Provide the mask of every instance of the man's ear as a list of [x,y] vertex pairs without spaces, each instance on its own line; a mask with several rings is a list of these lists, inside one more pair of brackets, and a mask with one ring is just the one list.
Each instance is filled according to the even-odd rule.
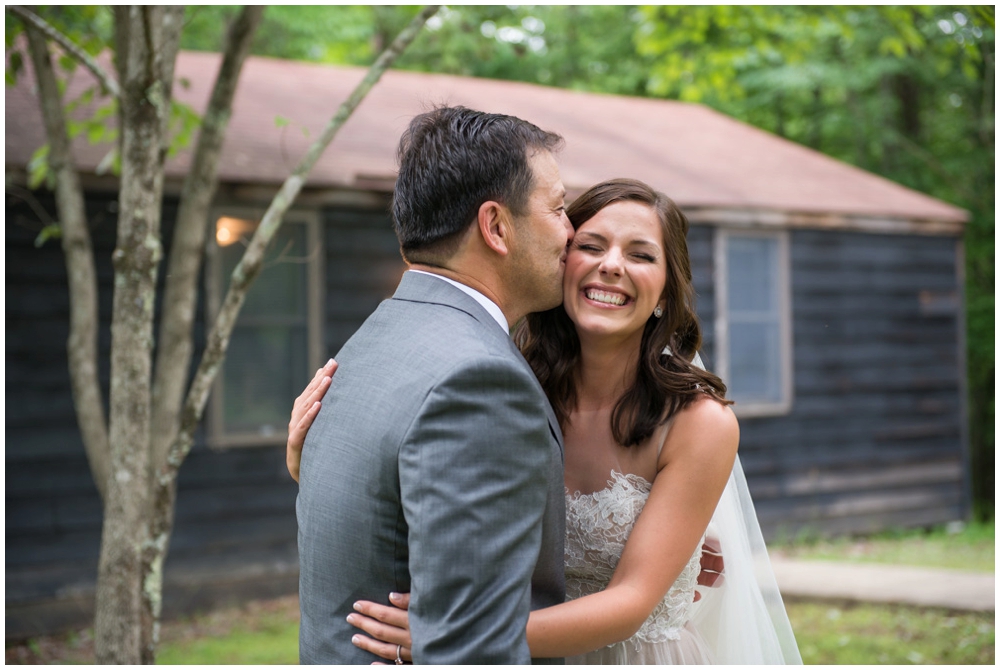
[[510,251],[510,246],[512,238],[513,226],[512,216],[509,209],[496,201],[485,201],[479,208],[477,221],[480,234],[486,246],[501,256],[506,256]]

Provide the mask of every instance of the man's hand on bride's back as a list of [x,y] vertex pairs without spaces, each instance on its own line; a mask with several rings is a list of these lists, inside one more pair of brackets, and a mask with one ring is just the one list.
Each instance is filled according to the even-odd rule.
[[324,366],[317,371],[314,377],[294,402],[288,427],[288,436],[286,446],[286,465],[292,478],[298,483],[302,448],[308,431],[319,411],[321,406],[321,400],[332,383],[332,377],[337,368],[336,360],[330,359]]

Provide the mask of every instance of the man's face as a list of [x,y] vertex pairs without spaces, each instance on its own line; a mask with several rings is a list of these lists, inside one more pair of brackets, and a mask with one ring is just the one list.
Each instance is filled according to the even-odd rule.
[[534,153],[528,160],[534,174],[533,187],[523,216],[515,217],[515,227],[518,243],[511,253],[511,282],[520,299],[524,300],[529,312],[537,312],[553,308],[562,302],[562,283],[568,242],[573,238],[573,229],[565,212],[565,189],[561,181],[557,163],[550,152],[542,150]]

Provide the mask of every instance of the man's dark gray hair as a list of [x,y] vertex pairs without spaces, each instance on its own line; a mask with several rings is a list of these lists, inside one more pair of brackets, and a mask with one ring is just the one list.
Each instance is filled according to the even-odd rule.
[[392,213],[396,232],[404,258],[412,262],[428,262],[448,256],[453,252],[459,238],[475,219],[482,203],[493,200],[505,205],[516,215],[524,214],[533,185],[533,173],[528,161],[531,154],[536,150],[557,151],[563,144],[562,138],[517,117],[481,112],[459,106],[438,108],[415,117],[401,138],[398,150],[399,171],[393,196]]

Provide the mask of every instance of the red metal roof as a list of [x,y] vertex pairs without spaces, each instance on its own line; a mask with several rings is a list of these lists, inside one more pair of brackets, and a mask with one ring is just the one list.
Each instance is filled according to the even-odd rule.
[[[968,218],[965,211],[741,122],[698,104],[577,92],[529,84],[446,75],[393,71],[385,74],[321,158],[308,179],[314,187],[391,188],[396,168],[394,161],[397,140],[412,116],[438,103],[459,104],[486,111],[516,115],[564,136],[567,145],[559,157],[564,184],[576,193],[603,179],[625,176],[642,179],[672,196],[682,207],[868,217],[960,223]],[[365,72],[364,68],[329,66],[251,56],[244,67],[221,160],[220,179],[228,183],[280,184]],[[44,142],[40,114],[30,74],[6,93],[6,165],[24,167],[34,150]],[[217,53],[181,52],[176,75],[190,84],[175,86],[175,97],[201,111],[206,106],[220,58]],[[84,171],[92,171],[107,153],[108,147],[93,147],[81,138],[73,147]],[[183,152],[168,163],[168,175],[182,176],[188,168],[190,152]],[[77,72],[70,87],[71,94],[90,84],[89,73]],[[275,125],[278,116],[290,122],[282,127]]]

